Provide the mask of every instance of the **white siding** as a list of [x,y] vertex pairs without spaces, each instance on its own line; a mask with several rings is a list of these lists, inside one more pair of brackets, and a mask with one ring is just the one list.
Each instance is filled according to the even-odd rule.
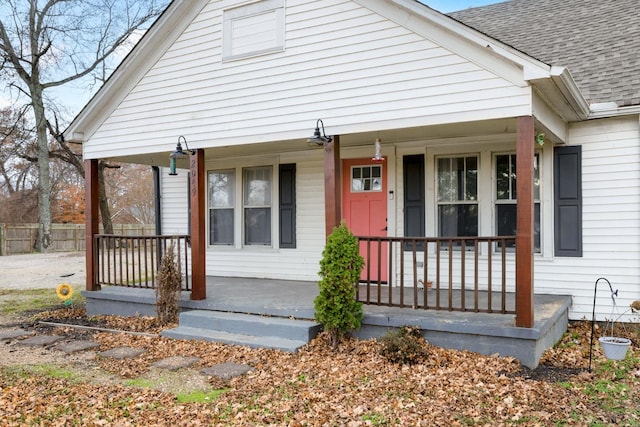
[[[555,258],[551,260],[535,260],[535,290],[539,293],[563,293],[573,295],[573,304],[570,314],[571,319],[591,318],[595,283],[599,277],[606,277],[619,292],[617,303],[620,312],[627,311],[631,302],[640,299],[640,128],[637,116],[619,119],[604,119],[570,125],[568,145],[582,145],[583,229],[583,258]],[[612,306],[608,287],[604,281],[599,282],[597,296],[596,311],[598,319],[611,318]]]
[[526,85],[519,87],[443,47],[351,1],[331,0],[315,1],[289,0],[286,5],[285,51],[234,61],[222,61],[222,10],[242,3],[236,1],[211,1],[173,45],[142,79],[85,145],[85,157],[90,158],[167,151],[167,145],[182,133],[194,147],[230,145],[285,139],[306,138],[317,118],[322,118],[333,133],[337,134],[516,116],[531,113],[530,90]]
[[189,234],[188,225],[188,182],[187,180],[188,174],[186,170],[180,170],[177,176],[168,176],[169,170],[166,168],[161,168],[161,209],[162,235]]

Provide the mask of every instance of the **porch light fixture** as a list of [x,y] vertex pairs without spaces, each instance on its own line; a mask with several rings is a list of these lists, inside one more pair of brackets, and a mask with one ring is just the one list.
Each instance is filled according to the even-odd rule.
[[[195,150],[189,148],[185,137],[181,135],[178,138],[176,149],[171,153],[169,157],[170,161],[170,171],[169,176],[177,176],[176,167],[176,159],[180,158],[184,158],[188,157],[188,153],[192,155],[195,155]],[[187,152],[185,152],[182,148],[181,142],[184,142]]]
[[379,138],[376,138],[375,143],[375,152],[374,156],[371,160],[375,163],[380,163],[384,162],[384,158],[381,154],[381,142]]
[[[312,146],[323,146],[327,143],[329,143],[332,141],[332,137],[325,134],[324,124],[321,119],[318,119],[316,125],[313,136],[307,140],[308,144]],[[322,129],[322,135],[320,132],[320,126]]]

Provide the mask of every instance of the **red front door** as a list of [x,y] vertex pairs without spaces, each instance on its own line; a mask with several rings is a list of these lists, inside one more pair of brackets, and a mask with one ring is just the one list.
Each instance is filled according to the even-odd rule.
[[[343,168],[342,172],[343,216],[350,230],[357,236],[387,236],[387,184],[385,163],[375,163],[369,158],[363,159],[348,159],[343,161]],[[361,242],[359,251],[367,263],[360,279],[387,282],[387,245],[383,243],[379,249],[377,242],[371,242],[368,255],[366,242]]]

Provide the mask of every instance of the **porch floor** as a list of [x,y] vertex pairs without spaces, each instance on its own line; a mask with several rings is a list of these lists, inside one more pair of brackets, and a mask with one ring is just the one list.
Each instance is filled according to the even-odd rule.
[[[421,327],[425,338],[432,344],[447,348],[473,351],[484,354],[498,354],[517,358],[526,366],[535,369],[543,352],[555,344],[566,330],[568,321],[568,309],[571,303],[571,296],[536,294],[534,301],[534,326],[530,328],[514,327],[514,314],[504,314],[411,309],[412,290],[405,289],[405,302],[410,306],[406,308],[367,305],[363,305],[364,317],[362,328],[354,334],[357,338],[366,339],[381,336],[390,329],[407,325]],[[201,310],[242,313],[304,319],[314,319],[314,300],[318,292],[317,282],[219,277],[208,276],[207,281],[207,299],[200,301],[190,301],[188,292],[183,292],[181,304],[182,310]],[[82,292],[87,298],[87,311],[89,315],[105,314],[128,315],[155,315],[155,291],[151,289],[116,287],[103,287],[102,291]],[[487,293],[480,293],[479,306],[486,307]],[[513,304],[513,294],[507,296],[508,306]],[[435,297],[436,290],[430,289],[427,295]],[[440,304],[449,304],[444,298]]]

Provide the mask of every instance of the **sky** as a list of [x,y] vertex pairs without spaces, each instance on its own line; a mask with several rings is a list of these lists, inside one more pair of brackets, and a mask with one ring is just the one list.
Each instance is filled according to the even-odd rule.
[[472,7],[476,7],[500,2],[502,0],[419,0],[423,3],[434,9],[439,11],[445,13],[466,9]]

